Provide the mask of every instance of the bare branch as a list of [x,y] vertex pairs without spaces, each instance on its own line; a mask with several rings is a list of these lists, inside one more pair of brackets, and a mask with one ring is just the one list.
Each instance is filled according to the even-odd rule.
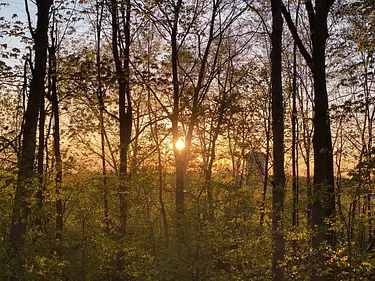
[[31,22],[31,18],[28,4],[28,0],[25,0],[25,8],[27,17],[28,25],[29,30],[33,39],[35,40],[35,33],[32,27]]
[[300,37],[299,36],[296,28],[293,22],[290,14],[283,3],[281,3],[281,11],[286,21],[290,31],[302,55],[306,61],[312,72],[313,70],[313,59],[311,55],[308,52],[302,42]]

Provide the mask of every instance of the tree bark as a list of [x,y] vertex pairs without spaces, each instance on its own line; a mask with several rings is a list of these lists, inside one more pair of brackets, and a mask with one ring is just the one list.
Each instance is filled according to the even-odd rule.
[[[219,136],[220,131],[220,127],[222,126],[224,119],[224,114],[226,109],[227,103],[225,94],[224,92],[224,96],[222,100],[218,110],[218,120],[216,126],[212,132],[211,143],[209,154],[209,159],[207,167],[205,173],[205,189],[207,194],[208,210],[208,217],[211,221],[214,217],[214,209],[213,198],[212,175],[212,170],[216,155],[216,143]],[[225,88],[223,91],[225,92]]]
[[54,37],[55,28],[54,23],[50,33],[51,45],[49,48],[49,76],[51,83],[51,92],[52,112],[54,120],[53,137],[53,146],[55,165],[55,183],[56,205],[56,232],[55,236],[57,245],[57,255],[62,256],[62,246],[63,216],[63,205],[61,196],[62,172],[62,162],[60,144],[60,126],[59,109],[59,105],[57,89],[57,58],[56,54],[57,48],[55,35]]
[[16,254],[17,263],[20,267],[23,263],[25,237],[29,212],[29,206],[34,186],[34,166],[36,142],[36,134],[38,115],[43,94],[44,88],[44,82],[46,71],[46,65],[48,41],[48,32],[49,12],[52,2],[49,0],[36,0],[38,17],[37,22],[37,27],[33,35],[35,46],[35,66],[32,72],[32,78],[30,86],[30,90],[25,119],[23,134],[21,154],[18,164],[18,177],[15,196],[10,234],[10,242],[12,250],[12,255]]
[[[268,116],[265,127],[266,131],[266,151],[265,164],[264,171],[263,188],[262,199],[260,211],[260,225],[264,225],[265,211],[266,199],[268,186],[269,174],[268,170],[269,168],[270,149],[271,133],[271,123],[270,116]],[[268,114],[270,114],[271,110],[271,103],[268,98]]]
[[160,144],[158,141],[157,146],[158,168],[159,188],[159,200],[161,211],[163,221],[164,233],[165,233],[166,247],[168,248],[169,233],[168,230],[168,223],[166,211],[163,196],[163,189],[164,185],[163,174],[162,160],[161,157]]
[[[124,3],[120,3],[116,0],[111,0],[112,28],[112,48],[115,65],[119,90],[119,110],[120,132],[120,149],[119,188],[120,216],[120,223],[118,229],[118,233],[121,237],[125,235],[127,217],[128,213],[128,204],[127,195],[129,186],[127,171],[127,160],[128,148],[131,140],[132,122],[132,106],[130,92],[130,65],[129,61],[130,47],[130,13],[131,7],[130,0],[126,0]],[[118,18],[119,8],[123,22],[123,35],[125,38],[125,46],[119,46],[122,39],[119,35],[120,28]],[[124,62],[122,63],[122,57]]]
[[311,174],[311,170],[310,166],[311,162],[310,160],[311,148],[311,142],[312,128],[311,131],[308,125],[309,121],[309,117],[305,115],[309,113],[309,101],[306,97],[306,109],[304,106],[304,101],[302,95],[298,95],[299,104],[300,108],[300,111],[302,115],[302,138],[303,142],[300,143],[300,150],[302,154],[306,168],[306,203],[307,207],[306,210],[307,226],[310,230],[312,225],[311,220],[312,197]]
[[[176,167],[176,205],[177,217],[183,217],[185,205],[184,200],[185,173],[188,160],[189,151],[192,142],[193,134],[198,118],[200,103],[200,99],[205,95],[201,93],[204,84],[205,72],[206,70],[212,43],[214,39],[214,29],[218,8],[220,3],[218,2],[212,1],[212,12],[209,25],[209,32],[207,42],[200,64],[197,81],[195,85],[193,85],[193,93],[191,114],[189,120],[188,128],[185,140],[185,146],[180,152],[177,148],[176,145],[179,138],[179,132],[178,128],[180,109],[180,94],[178,72],[178,51],[179,47],[177,42],[180,12],[183,2],[182,0],[178,0],[174,7],[174,17],[171,23],[172,62],[173,90],[173,113],[171,117],[174,151]],[[205,86],[207,90],[210,82],[209,80]],[[212,67],[215,68],[216,64],[216,59]]]
[[[297,88],[297,45],[294,41],[293,52],[293,65],[292,98],[292,184],[293,202],[292,223],[293,227],[298,225],[298,199],[299,195],[298,188],[298,180],[297,175],[298,173],[297,168],[298,170],[297,142],[297,108],[296,104]],[[296,14],[296,20],[295,24],[297,28],[298,22],[299,6],[299,2],[298,2]]]
[[[319,248],[326,242],[329,246],[334,247],[335,243],[335,233],[332,227],[334,217],[335,209],[334,180],[332,144],[329,113],[328,97],[326,83],[325,50],[326,44],[326,40],[328,36],[327,21],[328,10],[325,1],[317,1],[315,7],[316,11],[315,18],[315,30],[310,31],[314,33],[313,48],[313,61],[314,91],[315,95],[314,99],[315,107],[313,147],[314,155],[314,182],[312,212],[312,225],[315,227],[312,238],[312,246],[315,251],[320,252]],[[313,272],[311,279],[321,281],[332,280],[332,276],[329,273],[317,274]],[[326,257],[320,256],[318,268],[322,268],[322,272],[327,272]]]
[[98,86],[97,89],[97,96],[99,107],[99,121],[101,141],[101,154],[102,166],[103,188],[103,205],[104,213],[103,211],[104,219],[104,231],[106,234],[110,234],[109,215],[108,188],[107,185],[106,164],[105,145],[105,138],[104,115],[104,101],[102,85],[101,70],[101,34],[103,14],[104,7],[104,3],[100,1],[96,1],[97,7],[96,29],[97,36],[96,57],[97,79]]
[[184,212],[184,188],[185,162],[182,155],[182,151],[179,151],[176,146],[179,139],[179,130],[178,130],[180,95],[179,83],[178,70],[178,45],[177,41],[178,29],[178,24],[180,12],[180,9],[182,5],[182,0],[178,0],[175,6],[174,14],[173,23],[171,31],[171,42],[172,52],[171,56],[172,64],[172,73],[173,95],[173,113],[171,117],[172,128],[173,142],[173,147],[175,159],[176,167],[176,189],[175,196],[177,217],[182,216]]
[[285,244],[284,242],[282,216],[283,212],[285,183],[284,160],[284,123],[283,118],[284,114],[283,109],[282,78],[281,74],[282,66],[282,33],[283,21],[281,13],[281,5],[279,1],[275,0],[271,0],[272,16],[272,49],[271,54],[272,70],[271,74],[272,92],[272,118],[273,140],[273,155],[274,159],[273,174],[273,184],[272,225],[274,245],[272,260],[272,281],[284,281],[284,270],[281,265],[284,260]]
[[[334,218],[335,210],[334,178],[332,145],[326,77],[325,55],[326,43],[328,36],[327,20],[329,11],[335,0],[316,0],[313,8],[311,1],[307,0],[305,4],[309,19],[313,53],[312,58],[308,53],[301,42],[294,25],[284,5],[282,5],[282,11],[299,49],[312,70],[314,83],[314,91],[315,95],[314,100],[314,132],[313,141],[314,163],[314,177],[312,201],[312,226],[314,227],[312,237],[312,247],[317,255],[317,261],[312,272],[311,280],[318,281],[332,280],[333,276],[328,272],[326,263],[327,259],[322,253],[320,248],[327,244],[334,249],[335,245],[335,233],[332,226]],[[321,271],[319,274],[317,268]]]
[[37,168],[38,172],[39,186],[36,195],[37,203],[36,224],[36,225],[41,226],[43,217],[43,206],[44,194],[43,196],[44,190],[44,152],[45,144],[44,146],[45,134],[45,120],[46,116],[45,111],[45,100],[44,95],[42,95],[39,116],[39,125],[38,134],[39,132],[38,141],[38,158],[37,162],[38,164]]
[[[204,189],[207,194],[208,219],[212,220],[214,217],[214,200],[213,195],[212,172],[214,163],[216,159],[216,146],[218,138],[219,138],[220,130],[223,125],[224,121],[224,117],[230,105],[231,101],[231,96],[233,80],[233,67],[232,62],[229,62],[229,66],[226,70],[224,83],[220,81],[220,72],[218,76],[219,92],[221,92],[219,98],[219,103],[217,113],[217,122],[214,126],[214,120],[212,120],[210,134],[210,143],[208,147],[207,156],[207,162],[205,172],[205,182]],[[226,87],[229,86],[229,89]]]

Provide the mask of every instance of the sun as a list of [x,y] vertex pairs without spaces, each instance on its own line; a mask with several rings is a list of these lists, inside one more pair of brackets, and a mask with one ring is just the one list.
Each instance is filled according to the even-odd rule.
[[176,142],[176,146],[177,150],[181,151],[182,150],[185,148],[185,144],[183,140],[181,139],[180,139]]

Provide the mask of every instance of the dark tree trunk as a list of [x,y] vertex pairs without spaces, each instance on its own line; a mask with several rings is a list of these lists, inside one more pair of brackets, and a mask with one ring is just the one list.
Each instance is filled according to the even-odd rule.
[[227,104],[227,100],[225,89],[223,89],[224,92],[222,100],[218,110],[218,120],[216,126],[212,132],[210,148],[209,155],[209,159],[205,174],[205,189],[207,194],[208,208],[208,217],[211,221],[214,216],[213,191],[212,180],[212,171],[216,156],[216,143],[219,136],[220,131],[220,127],[222,126],[224,119],[224,114],[226,110]]
[[169,237],[168,228],[168,224],[166,211],[163,196],[163,189],[164,185],[163,174],[163,170],[161,158],[160,143],[159,143],[157,148],[158,162],[158,167],[159,187],[159,202],[160,204],[162,217],[163,221],[163,225],[165,234],[166,241],[166,245],[168,248],[168,241]]
[[42,95],[40,109],[39,118],[39,122],[38,151],[38,155],[37,159],[38,165],[37,169],[38,171],[39,186],[36,195],[37,202],[36,225],[42,225],[43,209],[43,205],[44,195],[43,197],[44,189],[44,152],[45,144],[44,146],[45,134],[45,117],[46,119],[45,112],[45,100],[44,95]]
[[105,139],[104,114],[104,101],[102,85],[101,70],[101,33],[103,14],[104,7],[103,2],[97,1],[97,17],[96,21],[97,35],[96,63],[97,73],[97,81],[98,85],[97,92],[97,96],[99,107],[99,117],[101,141],[101,155],[102,165],[103,187],[103,195],[104,223],[105,227],[104,230],[107,235],[110,231],[109,218],[109,209],[107,180],[106,171]]
[[284,271],[281,264],[284,260],[285,247],[284,242],[282,216],[283,212],[285,183],[284,160],[284,136],[283,105],[282,82],[281,72],[282,66],[282,33],[283,21],[281,13],[280,1],[275,0],[271,0],[272,16],[273,20],[272,27],[272,49],[271,53],[272,69],[271,77],[272,87],[272,118],[273,140],[273,155],[274,159],[273,174],[273,185],[272,224],[274,248],[272,259],[272,280],[277,281],[284,281]]
[[62,243],[63,220],[63,205],[60,193],[61,192],[62,176],[62,161],[60,147],[60,128],[59,109],[59,105],[57,89],[57,74],[56,39],[54,36],[54,24],[51,30],[51,41],[52,43],[49,49],[49,74],[51,82],[51,90],[52,112],[54,118],[53,141],[53,146],[55,165],[55,182],[56,204],[56,234],[55,234],[57,246],[57,254],[62,256],[62,248],[61,241]]
[[[208,163],[206,164],[205,175],[205,184],[204,189],[207,194],[208,219],[212,220],[214,217],[214,204],[213,195],[212,172],[214,163],[216,159],[216,146],[222,126],[223,126],[225,114],[228,112],[228,109],[231,105],[233,85],[234,83],[233,79],[234,77],[233,62],[228,60],[228,66],[225,72],[225,78],[223,82],[221,78],[220,71],[218,73],[218,77],[217,81],[219,86],[219,103],[217,113],[217,123],[214,125],[215,120],[212,120],[211,124],[210,137],[210,142],[207,151],[203,152],[208,156],[206,158]],[[231,49],[229,46],[228,51],[228,55],[231,56]]]
[[[311,228],[311,214],[312,198],[311,175],[310,161],[311,147],[311,136],[312,132],[309,133],[308,118],[305,114],[309,112],[308,103],[308,99],[306,99],[306,109],[304,109],[304,101],[300,95],[298,95],[299,103],[301,109],[300,110],[302,114],[302,138],[303,142],[300,143],[300,150],[305,152],[304,156],[304,160],[306,167],[306,202],[307,206],[306,211],[307,224],[308,228]],[[303,143],[303,148],[302,146]]]
[[[180,152],[177,148],[176,145],[179,138],[179,132],[178,127],[180,107],[180,93],[178,75],[178,49],[179,49],[177,40],[178,38],[178,23],[180,14],[180,10],[183,2],[182,0],[178,0],[174,7],[174,17],[172,22],[170,22],[171,26],[172,59],[173,93],[173,113],[171,117],[174,151],[176,167],[176,205],[177,217],[183,217],[185,205],[184,200],[185,175],[189,152],[192,141],[194,129],[198,119],[198,113],[200,105],[200,96],[204,83],[205,73],[214,36],[214,26],[219,2],[212,1],[212,13],[209,28],[209,33],[207,43],[203,55],[201,59],[197,81],[194,87],[193,93],[191,114],[189,120],[188,128],[185,140],[185,147]],[[216,59],[212,67],[216,67]],[[204,88],[209,89],[208,84],[206,84]],[[221,42],[219,39],[219,45]]]
[[272,101],[268,98],[267,100],[268,106],[267,105],[268,109],[267,108],[268,115],[265,122],[266,138],[266,155],[264,171],[263,188],[261,207],[260,212],[261,210],[260,219],[260,225],[264,225],[265,211],[266,200],[268,185],[269,177],[269,170],[268,172],[269,166],[270,152],[271,130],[271,125],[272,123],[270,114],[271,114]]
[[[315,7],[316,11],[315,20],[315,30],[310,30],[313,34],[313,63],[314,85],[315,98],[314,99],[315,107],[314,130],[313,144],[314,148],[314,182],[312,212],[312,224],[315,229],[312,238],[312,248],[319,253],[319,249],[325,241],[334,248],[335,242],[335,234],[332,228],[332,223],[334,219],[335,207],[333,159],[328,100],[326,84],[325,52],[326,40],[328,36],[327,25],[327,19],[328,11],[326,1],[317,1]],[[321,281],[332,280],[332,276],[323,274],[320,277],[313,272],[312,279]],[[325,271],[326,267],[325,264],[326,258],[320,257],[317,267]]]
[[[299,194],[298,189],[298,177],[297,179],[298,171],[298,163],[297,148],[298,150],[297,143],[297,126],[298,128],[297,119],[297,108],[296,104],[297,88],[297,45],[294,41],[293,52],[293,71],[292,94],[292,184],[293,202],[292,223],[293,227],[298,225],[298,198]],[[295,25],[298,26],[299,2],[298,3],[296,14],[296,20]]]
[[310,229],[312,226],[312,188],[311,184],[310,159],[310,151],[308,151],[307,157],[306,168],[307,180],[306,178],[307,195],[306,193],[307,199],[307,210],[306,214],[307,218],[307,225]]
[[[266,138],[267,138],[266,143],[266,152],[265,167],[264,171],[265,171],[263,182],[263,189],[261,207],[260,222],[260,226],[264,224],[265,213],[266,197],[267,197],[268,181],[269,172],[268,171],[269,167],[270,147],[270,139],[269,134],[268,132]],[[270,120],[269,123],[271,123]]]
[[12,249],[12,254],[17,256],[17,263],[20,267],[23,263],[24,244],[25,240],[24,236],[26,232],[30,201],[34,187],[34,166],[36,142],[36,134],[38,115],[44,90],[44,82],[46,71],[46,65],[48,41],[48,32],[49,12],[52,2],[48,0],[36,0],[38,14],[37,27],[33,35],[35,46],[35,66],[32,72],[32,77],[28,102],[24,121],[22,145],[21,153],[18,164],[18,177],[15,196],[10,234],[10,241]]
[[312,224],[313,228],[312,241],[312,247],[317,255],[317,260],[311,275],[311,280],[318,281],[332,280],[333,276],[327,273],[327,259],[322,252],[322,248],[326,242],[331,248],[335,248],[335,233],[332,227],[335,211],[334,177],[332,145],[327,87],[326,84],[326,72],[325,59],[326,41],[328,37],[327,19],[329,11],[335,0],[316,0],[314,8],[310,0],[305,3],[310,25],[310,35],[312,42],[313,55],[311,57],[304,47],[299,37],[296,29],[284,5],[282,8],[283,13],[297,45],[313,73],[315,95],[314,100],[315,109],[314,112],[314,135],[313,139],[314,161],[314,176],[312,200]]
[[295,74],[294,72],[293,83],[293,95],[292,124],[292,199],[293,203],[292,222],[293,227],[298,225],[298,198],[299,194],[298,189],[297,166],[298,161],[297,156],[296,134],[296,124],[297,122],[296,117],[297,113],[296,108],[295,89],[296,91],[295,84]]
[[[129,186],[127,171],[127,160],[128,148],[131,140],[132,122],[132,106],[130,94],[130,65],[129,61],[130,47],[130,13],[131,7],[130,0],[126,0],[124,3],[120,3],[116,0],[112,0],[111,4],[112,6],[111,12],[112,16],[112,48],[115,65],[119,90],[119,110],[120,132],[120,146],[119,191],[120,213],[120,224],[118,228],[118,234],[121,236],[125,235],[127,217],[128,213],[128,204],[127,195]],[[123,35],[125,39],[124,46],[120,46],[122,39],[118,31],[120,30],[118,15],[120,10],[123,26]],[[122,56],[124,62],[122,66]]]
[[184,199],[184,193],[185,177],[186,163],[183,155],[182,154],[181,156],[182,152],[177,152],[181,154],[179,154],[175,155],[176,163],[176,196],[175,194],[176,200],[176,209],[178,217],[181,218],[181,217],[184,213],[185,204]]
[[179,216],[183,215],[184,211],[184,188],[185,162],[182,155],[182,152],[177,149],[176,145],[179,139],[179,130],[178,130],[180,94],[178,72],[178,46],[177,39],[178,29],[178,25],[180,10],[182,4],[182,0],[178,0],[175,7],[174,15],[173,24],[171,32],[171,40],[172,54],[171,58],[172,62],[172,67],[173,101],[173,114],[171,117],[173,140],[173,148],[175,157],[176,169],[176,190],[175,194],[176,208],[177,215]]

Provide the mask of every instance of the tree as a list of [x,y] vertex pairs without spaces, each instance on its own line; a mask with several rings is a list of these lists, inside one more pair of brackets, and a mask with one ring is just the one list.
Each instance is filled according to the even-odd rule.
[[275,0],[271,0],[272,18],[272,32],[271,39],[272,43],[271,60],[272,64],[271,77],[272,105],[272,120],[273,142],[273,152],[274,164],[273,168],[272,211],[272,225],[274,248],[272,259],[272,280],[284,280],[284,271],[281,264],[284,260],[284,254],[285,250],[282,218],[284,201],[285,178],[284,163],[284,117],[283,104],[282,81],[281,73],[282,67],[282,38],[283,20],[281,12],[281,3]]
[[[292,119],[292,164],[292,184],[293,202],[292,223],[293,227],[298,225],[298,203],[299,199],[298,180],[298,151],[297,142],[298,130],[297,132],[298,127],[297,120],[298,122],[297,115],[297,70],[297,45],[294,41],[293,50],[293,63],[292,86]],[[296,12],[296,18],[295,22],[296,28],[298,24],[299,8],[300,6],[298,1]]]
[[22,146],[21,153],[18,165],[18,178],[14,204],[10,237],[11,248],[19,266],[23,265],[23,257],[26,231],[29,212],[29,205],[33,190],[34,172],[34,166],[36,142],[36,131],[39,111],[44,90],[44,82],[46,71],[46,67],[48,40],[48,35],[49,13],[52,1],[48,0],[37,0],[36,2],[38,15],[37,20],[37,26],[35,32],[31,27],[30,29],[35,45],[35,54],[34,67],[32,70],[32,78],[30,86],[30,90],[22,136]]
[[312,244],[313,249],[317,252],[319,265],[321,270],[321,274],[314,270],[310,279],[322,281],[331,279],[325,264],[326,259],[323,254],[318,253],[323,244],[327,243],[331,247],[335,247],[335,233],[333,229],[333,223],[335,211],[334,177],[332,143],[330,122],[328,98],[326,76],[326,43],[328,36],[328,29],[327,24],[328,14],[335,0],[324,1],[320,0],[315,2],[314,8],[311,1],[306,1],[305,5],[309,20],[311,41],[312,41],[312,57],[307,51],[298,35],[296,27],[292,21],[289,13],[284,5],[282,5],[282,11],[290,30],[301,53],[310,67],[313,74],[314,86],[314,135],[313,139],[314,161],[314,182],[312,212],[312,223],[313,227]]
[[132,124],[132,105],[130,87],[130,45],[131,41],[130,37],[131,5],[130,0],[123,2],[119,2],[116,0],[111,0],[111,12],[112,20],[111,24],[112,28],[112,49],[116,72],[118,86],[119,102],[120,143],[120,157],[119,180],[120,222],[118,229],[119,236],[124,236],[126,229],[126,224],[128,208],[127,195],[129,188],[129,179],[127,174],[128,148],[131,140]]
[[104,217],[105,231],[108,235],[110,231],[109,218],[109,206],[107,180],[106,156],[105,151],[105,141],[106,137],[104,119],[104,110],[105,112],[104,98],[101,73],[102,72],[101,63],[101,42],[102,26],[104,7],[104,2],[97,0],[96,3],[96,26],[95,24],[97,41],[96,52],[96,58],[97,84],[98,82],[97,91],[97,98],[99,106],[100,137],[101,141],[101,151],[102,165],[103,187],[103,199]]
[[57,60],[58,42],[55,34],[56,30],[56,25],[55,10],[53,13],[50,34],[50,39],[51,43],[48,49],[49,59],[48,61],[49,65],[49,91],[52,107],[52,113],[54,122],[53,135],[53,145],[55,173],[54,179],[56,199],[56,232],[55,236],[57,245],[56,250],[58,255],[62,256],[62,245],[63,217],[63,204],[61,196],[62,174],[62,162],[60,142],[60,125],[59,102],[57,83],[58,83]]

